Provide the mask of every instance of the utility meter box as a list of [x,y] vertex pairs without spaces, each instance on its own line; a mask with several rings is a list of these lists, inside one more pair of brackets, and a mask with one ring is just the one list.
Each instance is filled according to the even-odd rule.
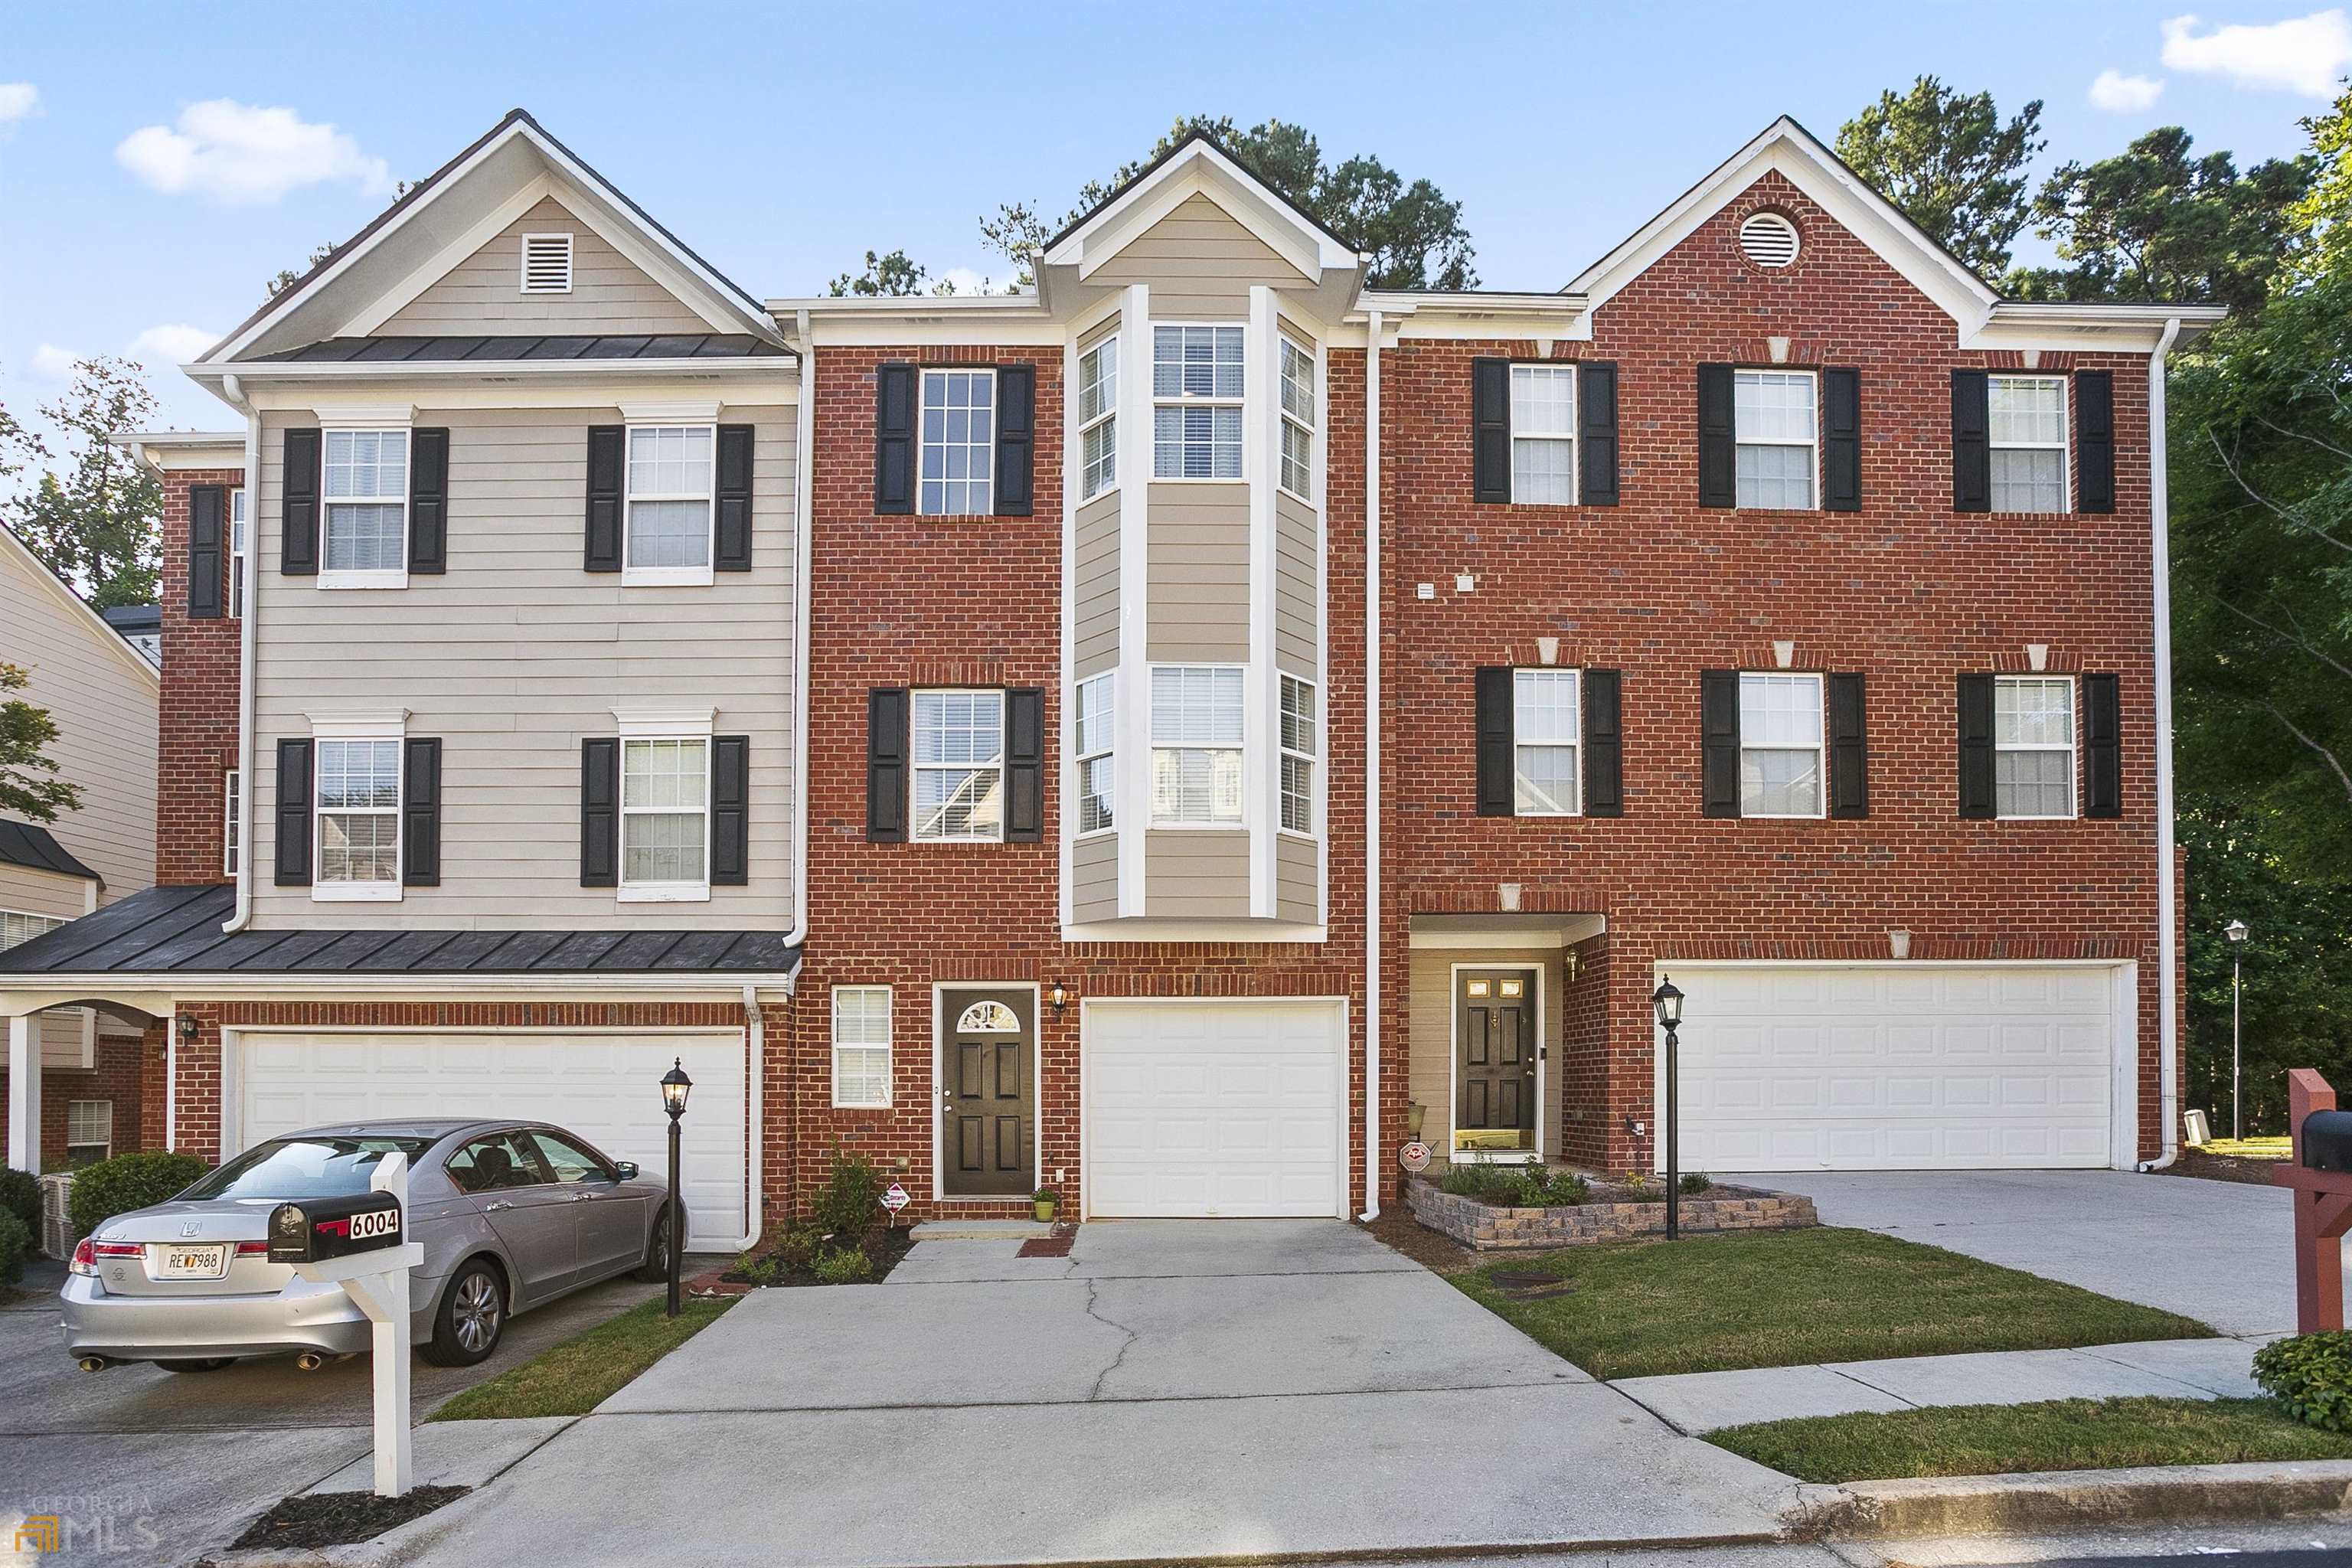
[[402,1203],[390,1192],[373,1191],[360,1194],[280,1204],[272,1211],[268,1224],[268,1258],[273,1262],[298,1263],[319,1262],[398,1247],[406,1239]]

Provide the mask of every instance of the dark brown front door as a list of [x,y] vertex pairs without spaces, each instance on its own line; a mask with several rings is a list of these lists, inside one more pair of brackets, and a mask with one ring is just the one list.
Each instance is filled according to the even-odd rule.
[[1033,1082],[1034,996],[1027,991],[943,992],[941,1053],[941,1192],[948,1196],[1027,1196],[1033,1190],[1034,1086]]
[[1463,970],[1456,974],[1456,1092],[1455,1146],[1460,1151],[1534,1151],[1536,1144],[1537,1058],[1533,975],[1523,970]]

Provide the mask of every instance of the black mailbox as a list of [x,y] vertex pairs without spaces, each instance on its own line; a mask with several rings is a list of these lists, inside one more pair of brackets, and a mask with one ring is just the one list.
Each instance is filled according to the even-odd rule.
[[268,1223],[268,1256],[271,1262],[317,1262],[396,1247],[404,1240],[404,1223],[400,1202],[390,1193],[378,1191],[348,1197],[333,1197],[281,1204],[273,1210]]
[[2304,1120],[2301,1135],[2302,1163],[2308,1169],[2344,1173],[2352,1171],[2352,1110],[2314,1111]]

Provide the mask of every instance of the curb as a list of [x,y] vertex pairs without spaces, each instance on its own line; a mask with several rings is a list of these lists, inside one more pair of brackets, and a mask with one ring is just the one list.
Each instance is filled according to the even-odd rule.
[[2352,1459],[2285,1463],[2241,1463],[1854,1482],[1841,1486],[1802,1485],[1782,1520],[1790,1535],[1801,1539],[1865,1539],[2065,1531],[2100,1526],[2286,1518],[2335,1511],[2352,1506]]

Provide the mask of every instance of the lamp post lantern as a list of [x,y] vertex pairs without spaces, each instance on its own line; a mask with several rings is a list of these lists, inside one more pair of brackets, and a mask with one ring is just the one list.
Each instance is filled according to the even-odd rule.
[[1666,1239],[1678,1239],[1679,1205],[1678,1112],[1678,1030],[1682,1018],[1684,994],[1664,976],[1653,997],[1658,1026],[1664,1031],[1664,1143],[1665,1162]]
[[2241,1106],[2242,1077],[2241,1022],[2242,1018],[2242,990],[2241,960],[2244,944],[2250,934],[2250,929],[2242,921],[2233,919],[2225,928],[2225,935],[2231,945],[2232,960],[2232,1140],[2243,1139]]
[[682,1068],[682,1058],[674,1058],[674,1068],[662,1078],[660,1085],[664,1108],[668,1119],[668,1201],[666,1268],[667,1283],[666,1315],[675,1319],[679,1313],[681,1258],[685,1238],[679,1200],[681,1119],[686,1110],[693,1082]]

